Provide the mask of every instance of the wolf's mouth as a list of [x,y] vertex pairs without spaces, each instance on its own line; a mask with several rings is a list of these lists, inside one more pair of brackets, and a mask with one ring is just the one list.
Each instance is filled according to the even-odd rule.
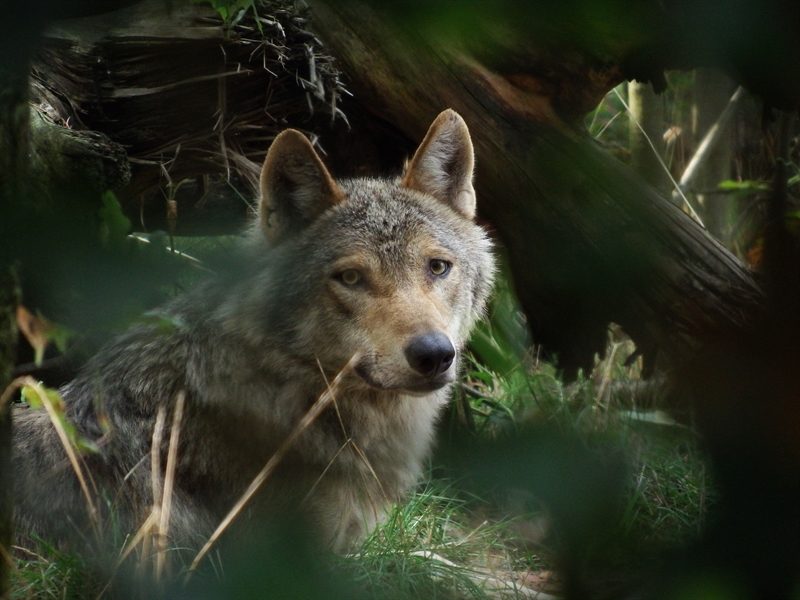
[[417,385],[410,386],[406,386],[403,388],[406,392],[422,394],[433,392],[438,390],[453,382],[455,377],[448,371],[437,376],[431,379],[427,379]]
[[363,363],[359,363],[354,370],[357,375],[369,386],[382,390],[387,390],[398,391],[422,395],[436,391],[446,386],[454,381],[454,369],[450,369],[433,377],[428,378],[420,376],[415,377],[411,380],[390,384],[379,381],[372,376],[367,366]]

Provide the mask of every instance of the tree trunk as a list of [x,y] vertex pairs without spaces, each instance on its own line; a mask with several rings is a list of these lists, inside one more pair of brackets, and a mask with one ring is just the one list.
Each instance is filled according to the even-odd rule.
[[[273,1],[257,25],[251,12],[235,25],[227,25],[209,4],[182,1],[169,6],[162,0],[147,0],[112,14],[58,22],[48,28],[33,64],[33,91],[39,105],[75,128],[100,132],[125,149],[130,160],[130,182],[118,196],[138,230],[168,229],[166,198],[178,201],[177,235],[235,233],[245,222],[250,212],[246,199],[257,185],[260,166],[272,138],[288,126],[311,132],[323,123],[327,128],[340,111],[337,107],[341,85],[332,59],[320,51],[320,45],[303,26],[306,17],[287,0]],[[202,175],[223,174],[224,182],[199,181]],[[229,182],[238,185],[235,192],[230,189]]]
[[[0,400],[0,599],[4,600],[8,597],[10,572],[12,566],[9,561],[12,554],[11,547],[13,539],[13,489],[11,484],[12,470],[11,445],[12,433],[11,405],[9,397],[8,401]],[[0,265],[0,397],[11,382],[15,355],[17,332],[15,316],[16,308],[19,303],[19,288],[14,267],[7,265]]]
[[50,116],[31,107],[30,122],[33,163],[31,167],[33,174],[31,180],[35,185],[37,195],[47,196],[51,190],[58,189],[62,193],[66,190],[86,193],[91,190],[98,195],[107,190],[121,190],[130,180],[130,165],[124,148],[99,132],[72,129],[56,124]]
[[[465,54],[402,30],[364,3],[314,0],[314,27],[351,77],[356,98],[415,140],[421,138],[427,125],[441,109],[452,107],[467,120],[476,149],[479,210],[493,224],[507,248],[516,286],[536,342],[559,355],[560,365],[573,372],[578,368],[591,369],[594,354],[604,350],[608,322],[620,323],[652,363],[654,350],[661,347],[673,361],[679,361],[695,343],[717,329],[742,322],[763,297],[746,268],[683,213],[651,189],[638,176],[557,115],[554,102],[540,91],[545,87],[530,74],[499,76]],[[599,80],[583,69],[585,81]],[[607,89],[609,80],[598,85]]]
[[[28,243],[34,245],[43,243],[38,239],[20,240],[19,214],[38,200],[29,193],[31,172],[29,168],[30,153],[29,84],[30,59],[46,18],[74,16],[78,12],[85,14],[112,9],[129,0],[115,0],[111,2],[92,0],[60,7],[55,0],[36,0],[29,2],[15,2],[4,5],[0,26],[0,397],[10,382],[14,364],[17,338],[16,309],[21,300],[16,264],[14,264],[12,246]],[[0,402],[0,600],[10,597],[11,546],[13,537],[13,503],[11,441],[12,432],[11,407],[8,402]]]
[[[10,382],[14,363],[17,333],[15,317],[19,296],[15,265],[10,263],[7,245],[10,239],[5,228],[9,222],[14,203],[26,200],[25,187],[27,180],[28,145],[27,62],[24,50],[17,56],[6,47],[7,36],[0,44],[0,398]],[[11,546],[13,538],[13,501],[11,451],[12,424],[10,403],[0,400],[0,600],[10,597]],[[0,41],[7,32],[3,26],[0,30]]]

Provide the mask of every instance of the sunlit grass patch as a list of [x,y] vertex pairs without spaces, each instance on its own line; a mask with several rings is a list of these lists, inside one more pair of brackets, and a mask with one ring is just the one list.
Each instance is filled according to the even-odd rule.
[[488,508],[485,502],[460,491],[458,482],[430,480],[405,503],[396,507],[386,522],[371,534],[357,554],[341,559],[344,568],[373,598],[514,598],[524,589],[532,569],[543,570],[548,566],[543,559],[525,553],[515,544],[514,519],[487,518],[482,514]]

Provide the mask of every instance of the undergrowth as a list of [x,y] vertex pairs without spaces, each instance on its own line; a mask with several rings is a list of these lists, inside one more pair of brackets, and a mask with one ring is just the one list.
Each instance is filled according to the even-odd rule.
[[[480,325],[472,341],[448,417],[443,419],[440,446],[446,449],[454,438],[481,443],[509,438],[531,427],[544,426],[579,437],[592,452],[622,456],[628,472],[621,491],[620,533],[651,546],[668,547],[687,542],[701,531],[709,503],[714,502],[713,488],[693,431],[658,411],[652,397],[642,406],[631,391],[641,386],[639,361],[629,359],[636,348],[620,332],[610,332],[606,359],[597,359],[595,369],[569,384],[563,382],[556,365],[542,360],[525,336],[524,321],[504,278],[492,303],[490,319]],[[428,475],[406,502],[396,507],[387,521],[370,535],[356,555],[331,558],[337,570],[368,598],[531,598],[539,589],[556,595],[561,591],[552,550],[553,538],[547,508],[529,494],[497,493],[474,486],[469,473],[459,472],[435,458]],[[11,598],[97,598],[107,583],[78,556],[63,554],[41,543],[39,548],[18,549]],[[519,456],[502,468],[523,470],[528,456]],[[221,578],[228,567],[216,564],[210,576]]]
[[[515,369],[501,376],[475,357],[470,357],[454,406],[468,407],[469,419],[462,418],[455,407],[449,426],[471,429],[470,435],[485,439],[508,435],[529,423],[546,422],[583,436],[602,451],[622,451],[629,467],[628,486],[624,491],[622,529],[640,540],[666,545],[682,543],[699,532],[713,491],[691,428],[668,422],[651,422],[628,408],[617,407],[613,398],[597,399],[598,383],[590,376],[568,386],[561,381],[554,366],[530,356]],[[523,510],[475,494],[468,483],[450,478],[447,469],[432,468],[426,481],[365,542],[357,555],[333,558],[336,565],[371,599],[526,597],[519,588],[559,590],[549,557],[546,516],[525,504]],[[79,557],[62,554],[46,547],[18,552],[12,598],[96,598],[104,584]],[[621,364],[633,348],[617,353],[617,377],[637,374]],[[606,365],[599,361],[596,372],[606,372]]]

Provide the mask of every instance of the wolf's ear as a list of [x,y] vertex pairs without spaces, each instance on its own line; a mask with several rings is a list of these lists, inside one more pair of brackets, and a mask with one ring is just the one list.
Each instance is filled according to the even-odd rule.
[[431,125],[423,141],[408,165],[402,179],[402,186],[430,195],[446,204],[469,219],[475,218],[476,198],[472,183],[474,162],[473,147],[467,126],[462,117],[449,108],[441,113]]
[[325,210],[341,201],[343,194],[333,179],[306,137],[298,131],[290,129],[282,132],[274,140],[267,154],[260,176],[261,199],[259,206],[259,215],[261,227],[269,242],[273,245],[292,233],[299,232],[311,223]]

